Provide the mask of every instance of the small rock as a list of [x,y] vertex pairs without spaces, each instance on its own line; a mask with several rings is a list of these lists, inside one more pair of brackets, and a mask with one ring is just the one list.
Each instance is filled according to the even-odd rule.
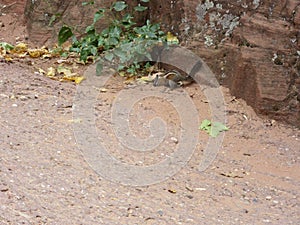
[[195,188],[195,190],[200,191],[206,191],[206,188]]
[[3,192],[7,192],[9,189],[7,186],[3,185],[4,186],[0,186],[0,191]]
[[158,212],[157,212],[160,216],[164,216],[162,215],[164,214],[162,210],[158,210]]
[[101,88],[100,91],[102,93],[106,93],[108,90],[105,88]]
[[178,139],[175,137],[171,137],[171,141],[175,143],[176,145],[178,143]]
[[18,98],[22,101],[24,101],[28,99],[26,96],[21,96]]
[[273,198],[270,196],[266,196],[265,200],[266,199],[267,200],[271,200]]
[[193,188],[187,185],[186,184],[186,189],[191,192],[195,191],[193,189]]
[[190,199],[193,199],[193,197],[194,196],[190,195],[185,196]]

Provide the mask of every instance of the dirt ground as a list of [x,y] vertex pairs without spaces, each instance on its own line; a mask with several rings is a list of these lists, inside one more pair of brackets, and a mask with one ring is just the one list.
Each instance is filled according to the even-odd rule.
[[[0,61],[0,127],[0,224],[189,224],[300,224],[300,130],[257,116],[251,108],[242,100],[230,95],[228,90],[222,86],[226,106],[228,131],[226,131],[224,140],[216,158],[206,171],[200,172],[196,168],[203,155],[203,150],[208,137],[206,133],[199,131],[199,142],[193,155],[187,165],[172,177],[156,184],[141,187],[121,185],[104,178],[96,173],[86,160],[76,141],[73,128],[78,121],[73,116],[74,97],[77,89],[76,84],[56,81],[35,73],[32,67],[19,62],[11,63]],[[132,130],[142,137],[149,135],[144,127],[153,115],[158,115],[167,123],[169,132],[165,138],[166,142],[153,151],[140,154],[130,152],[127,148],[121,151],[120,144],[114,137],[109,119],[113,101],[124,86],[121,78],[112,78],[103,93],[99,94],[98,103],[95,108],[96,125],[100,135],[106,140],[110,138],[108,150],[118,159],[129,164],[150,165],[159,161],[166,157],[176,148],[180,123],[176,110],[166,101],[154,98],[148,98],[136,104],[130,117]],[[19,40],[25,39],[24,27],[8,15],[1,15],[0,22],[5,26],[1,28],[0,41]],[[210,114],[207,100],[196,84],[186,88],[199,113],[200,120],[209,118]],[[14,32],[12,37],[11,32],[12,25]],[[182,90],[173,90],[178,93]]]

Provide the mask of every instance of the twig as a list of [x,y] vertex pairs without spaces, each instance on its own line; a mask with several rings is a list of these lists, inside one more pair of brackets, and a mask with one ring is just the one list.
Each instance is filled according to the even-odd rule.
[[1,9],[0,10],[1,13],[3,9],[4,10],[16,4],[18,2],[14,2],[8,5],[3,5]]

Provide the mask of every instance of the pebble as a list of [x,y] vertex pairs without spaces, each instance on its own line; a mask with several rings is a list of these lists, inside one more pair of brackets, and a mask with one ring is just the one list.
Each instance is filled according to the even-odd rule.
[[171,141],[173,141],[176,145],[178,143],[178,139],[175,137],[171,137]]
[[195,190],[200,191],[206,191],[206,188],[195,188]]
[[160,216],[164,216],[162,215],[164,214],[162,210],[158,210],[158,212],[157,212]]
[[21,96],[18,98],[22,101],[24,101],[28,99],[26,96]]
[[266,200],[271,200],[273,198],[270,196],[266,196]]

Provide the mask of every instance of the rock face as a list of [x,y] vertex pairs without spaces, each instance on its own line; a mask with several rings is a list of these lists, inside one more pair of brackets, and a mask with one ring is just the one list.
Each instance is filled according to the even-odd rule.
[[244,99],[259,112],[270,115],[277,119],[285,120],[300,127],[300,87],[299,83],[300,75],[300,25],[299,21],[300,17],[300,1],[282,1],[277,5],[272,3],[263,5],[253,12],[245,15],[241,18],[239,27],[234,31],[231,43],[240,47],[233,50],[232,54],[238,55],[242,61],[236,60],[237,64],[231,69],[231,76],[226,82],[231,89],[233,94]]
[[[148,3],[149,11],[137,14],[138,22],[143,23],[147,18],[155,22],[160,22],[165,31],[171,31],[180,37],[185,46],[194,51],[208,63],[222,84],[229,87],[233,95],[244,99],[258,112],[300,127],[300,4],[299,0],[282,0],[278,1],[268,0],[261,1],[257,0],[172,0],[164,1],[152,0]],[[27,0],[25,13],[31,41],[41,44],[56,40],[57,32],[63,23],[76,26],[78,31],[82,31],[90,22],[94,12],[98,6],[108,6],[113,0],[97,0],[93,8],[82,7],[80,0],[63,1],[59,0],[47,1],[36,0],[36,1]],[[134,5],[139,1],[127,1]],[[103,24],[99,24],[100,29]]]
[[[186,11],[190,16],[189,26],[184,27],[193,30],[190,47],[199,55],[203,57],[218,77],[220,82],[229,87],[232,94],[237,97],[245,99],[258,113],[265,114],[273,118],[287,122],[300,127],[300,58],[300,2],[296,0],[288,0],[284,1],[207,1],[195,4],[195,1],[186,2]],[[213,51],[211,47],[217,48]],[[196,18],[192,16],[196,14]]]

